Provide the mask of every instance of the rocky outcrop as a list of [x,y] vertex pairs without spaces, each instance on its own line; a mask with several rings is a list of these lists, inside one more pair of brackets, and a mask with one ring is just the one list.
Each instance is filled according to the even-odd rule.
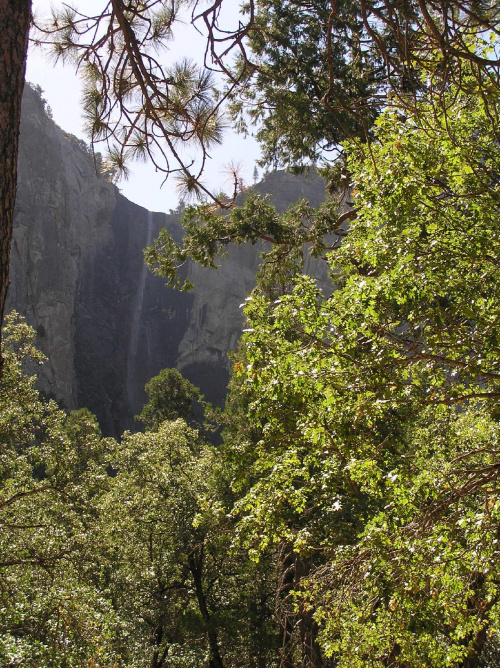
[[[144,267],[142,249],[164,225],[178,238],[181,232],[178,216],[149,212],[127,200],[115,186],[96,174],[92,158],[83,142],[59,129],[46,114],[40,94],[28,87],[23,102],[18,192],[11,264],[11,282],[7,308],[18,310],[38,332],[38,345],[48,357],[40,376],[40,389],[69,409],[86,406],[96,414],[106,434],[119,435],[124,429],[136,427],[132,416],[140,411],[145,399],[144,383],[164,367],[178,366],[190,380],[200,386],[207,399],[222,403],[229,367],[227,353],[237,342],[242,324],[241,302],[254,284],[259,255],[258,246],[234,247],[218,271],[193,267],[188,270],[196,289],[188,294],[166,288],[162,279],[149,274]],[[324,185],[319,176],[299,177],[273,172],[256,188],[269,193],[281,210],[303,195],[316,205],[324,198]]]

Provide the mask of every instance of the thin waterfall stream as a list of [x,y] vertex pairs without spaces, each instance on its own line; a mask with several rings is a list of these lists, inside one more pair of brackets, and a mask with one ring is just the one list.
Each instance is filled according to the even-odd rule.
[[[143,311],[144,295],[148,268],[144,261],[143,261],[138,283],[132,307],[132,324],[131,326],[127,361],[126,389],[129,402],[132,408],[134,408],[134,380],[136,372],[136,366],[140,335],[143,322],[142,311]],[[151,244],[153,240],[153,213],[148,210],[146,224],[146,238],[143,247]]]

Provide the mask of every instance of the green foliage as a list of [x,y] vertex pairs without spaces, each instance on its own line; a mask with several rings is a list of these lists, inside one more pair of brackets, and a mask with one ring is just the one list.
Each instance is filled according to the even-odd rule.
[[[223,445],[209,446],[185,420],[193,420],[193,403],[201,400],[198,390],[173,369],[166,369],[148,383],[149,400],[140,417],[150,430],[143,434],[125,434],[120,445],[102,438],[92,415],[83,409],[66,416],[51,402],[43,401],[22,368],[29,358],[41,362],[28,327],[9,322],[1,402],[2,467],[0,565],[10,598],[3,598],[2,658],[15,664],[48,666],[114,662],[132,666],[204,666],[208,658],[214,666],[283,665],[389,666],[396,668],[480,667],[498,654],[500,502],[498,486],[499,306],[498,192],[500,151],[491,112],[500,102],[491,90],[488,100],[450,88],[444,95],[446,110],[422,99],[415,114],[386,111],[377,121],[371,146],[355,141],[345,145],[356,217],[346,231],[333,199],[315,211],[302,201],[279,216],[267,200],[253,196],[226,217],[209,207],[188,210],[188,232],[182,252],[210,265],[228,243],[272,239],[267,264],[278,268],[261,272],[258,287],[246,301],[247,328],[235,360]],[[300,269],[307,245],[313,254],[327,257],[338,288],[327,298]],[[342,245],[326,240],[332,228],[346,235]]]
[[235,385],[253,432],[245,426],[228,434],[228,444],[236,465],[238,534],[255,558],[271,545],[289,545],[298,559],[316,564],[294,583],[298,616],[311,609],[321,629],[318,637],[323,651],[340,665],[451,666],[476,665],[489,635],[498,630],[496,556],[498,517],[497,458],[499,281],[497,251],[499,149],[489,111],[497,101],[450,91],[446,113],[422,102],[417,114],[403,117],[388,111],[377,123],[376,140],[368,149],[359,142],[347,146],[357,216],[343,245],[329,256],[338,289],[326,300],[308,277],[297,278],[295,290],[276,299],[258,291],[246,302],[247,328],[235,370],[240,379]]
[[119,659],[113,649],[112,639],[115,617],[109,602],[103,599],[84,575],[91,568],[94,543],[91,529],[98,498],[107,483],[107,475],[101,464],[111,443],[101,439],[93,416],[85,411],[68,417],[51,401],[45,401],[34,387],[35,376],[27,376],[23,369],[43,362],[43,356],[33,347],[34,331],[13,314],[6,321],[3,351],[5,366],[0,385],[0,580],[0,662],[6,666],[24,666],[36,668],[97,664],[110,665]]
[[263,588],[271,577],[247,559],[247,554],[232,544],[231,521],[227,511],[227,474],[216,450],[200,440],[196,432],[181,419],[163,422],[156,430],[140,434],[126,434],[113,455],[117,470],[108,494],[102,499],[100,536],[103,548],[102,585],[119,612],[122,623],[119,644],[126,659],[132,666],[205,666],[207,653],[214,663],[223,651],[231,666],[248,666],[254,654],[269,652],[266,625],[268,612],[256,614],[249,595]]
[[242,130],[248,131],[248,124],[257,125],[257,135],[263,150],[262,163],[299,170],[310,164],[331,165],[338,155],[340,143],[346,139],[357,137],[370,141],[374,121],[383,110],[393,106],[418,113],[419,102],[428,94],[436,107],[447,108],[440,93],[453,87],[469,92],[486,82],[498,92],[497,28],[499,19],[498,6],[492,2],[473,3],[457,0],[422,3],[417,0],[376,2],[312,0],[306,3],[295,0],[251,0],[243,5],[249,17],[249,53],[239,59],[235,74],[241,76],[240,86],[230,86],[233,118]]
[[319,596],[323,602],[317,615],[322,621],[324,646],[340,658],[338,666],[363,666],[394,654],[409,666],[456,666],[480,653],[487,634],[498,628],[498,521],[499,497],[496,483],[498,423],[476,404],[463,412],[443,406],[426,409],[405,433],[405,452],[392,470],[385,474],[381,485],[385,505],[367,524],[355,544],[339,546],[334,552],[331,564],[309,582],[311,597]]
[[[262,164],[271,164],[275,167],[313,164],[338,152],[339,142],[349,136],[365,136],[377,113],[367,102],[377,90],[377,80],[384,74],[380,67],[380,56],[376,56],[362,44],[367,38],[357,3],[346,0],[336,3],[333,17],[331,4],[325,0],[314,0],[306,4],[293,0],[261,0],[257,3],[255,25],[250,34],[251,57],[256,66],[250,85],[237,89],[232,109],[233,115],[245,127],[247,120],[258,126],[257,136],[263,149]],[[354,107],[361,99],[365,102],[363,110],[352,113],[350,107]],[[335,38],[329,41],[329,27]]]
[[[174,242],[166,230],[162,230],[153,245],[146,248],[144,257],[153,273],[165,277],[168,285],[180,287],[179,269],[190,259],[206,267],[216,267],[216,260],[226,254],[230,244],[256,243],[260,240],[264,244],[262,273],[270,282],[275,281],[279,284],[289,284],[295,275],[301,271],[305,254],[318,258],[335,246],[339,236],[345,233],[341,226],[349,215],[341,215],[338,210],[341,198],[333,198],[316,209],[310,206],[306,200],[302,200],[293,205],[283,214],[279,214],[266,196],[250,193],[242,205],[225,213],[208,204],[195,207],[187,207],[183,219],[185,234],[181,245]],[[187,280],[181,289],[189,289],[193,287]]]
[[151,665],[155,656],[158,665],[202,665],[206,649],[202,621],[188,592],[192,587],[189,577],[188,555],[203,546],[204,530],[193,526],[194,518],[200,510],[197,497],[198,488],[206,462],[198,459],[200,448],[196,433],[181,420],[163,423],[157,430],[141,434],[126,434],[114,454],[115,465],[118,469],[110,490],[102,502],[100,535],[105,549],[105,560],[103,564],[103,581],[124,622],[122,644],[124,654],[131,665]]
[[351,146],[350,166],[354,174],[354,200],[358,215],[348,239],[334,259],[339,272],[343,274],[342,306],[356,324],[358,334],[370,341],[369,357],[377,371],[395,366],[408,368],[401,373],[407,396],[429,401],[458,401],[475,396],[496,398],[499,360],[496,348],[499,333],[496,318],[499,273],[495,258],[498,252],[497,217],[499,160],[495,128],[479,96],[455,96],[451,93],[447,113],[437,113],[429,105],[422,105],[421,117],[400,122],[393,114],[384,115],[378,124],[377,139],[370,156],[362,147]]
[[147,428],[156,431],[163,422],[181,418],[192,423],[195,418],[195,405],[200,405],[202,399],[199,389],[182,376],[177,369],[164,369],[145,384],[145,389],[149,398],[140,415],[135,418],[145,424]]
[[28,376],[22,368],[44,360],[33,346],[34,332],[14,315],[9,316],[4,339],[5,370],[0,393],[1,464],[0,521],[0,664],[10,667],[21,666],[36,668],[82,667],[205,666],[208,658],[214,666],[230,665],[243,668],[258,661],[273,666],[276,643],[270,603],[275,585],[274,570],[267,559],[256,565],[234,541],[230,482],[233,472],[214,447],[206,444],[182,419],[162,420],[165,416],[191,415],[192,403],[200,393],[175,370],[165,370],[150,382],[151,429],[144,434],[124,434],[121,444],[102,438],[95,417],[85,408],[66,415],[51,401],[45,401],[34,388],[35,376]]

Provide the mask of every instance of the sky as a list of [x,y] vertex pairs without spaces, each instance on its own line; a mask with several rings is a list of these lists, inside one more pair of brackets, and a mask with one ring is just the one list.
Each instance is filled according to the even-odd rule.
[[[42,53],[40,49],[31,46],[28,54],[26,78],[29,82],[40,85],[44,92],[44,97],[52,111],[54,121],[64,130],[84,140],[88,140],[83,131],[83,122],[81,110],[81,82],[71,65],[54,64],[52,60]],[[130,166],[131,174],[128,180],[119,182],[118,187],[128,199],[151,210],[167,212],[177,206],[179,197],[172,179],[163,184],[164,175],[156,172],[150,164],[133,162]],[[231,163],[240,165],[242,177],[246,183],[253,183],[253,171],[260,154],[257,142],[251,137],[245,138],[233,132],[228,131],[222,145],[211,151],[211,161],[207,164],[205,182],[209,186],[221,189],[227,180],[226,168]],[[201,36],[198,42],[189,27],[179,26],[178,36],[168,51],[162,52],[162,58],[174,62],[184,57],[188,57],[201,63],[203,55],[203,42]],[[72,6],[84,8],[86,13],[98,12],[106,5],[106,0],[72,0]],[[34,0],[34,14],[39,18],[48,15],[51,6],[61,7],[62,1]],[[238,0],[229,0],[234,6],[233,19],[237,17]],[[105,152],[105,147],[95,149]]]

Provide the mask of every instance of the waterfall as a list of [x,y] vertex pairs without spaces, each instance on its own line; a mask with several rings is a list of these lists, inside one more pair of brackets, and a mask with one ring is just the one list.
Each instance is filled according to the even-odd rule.
[[[126,389],[129,402],[133,410],[137,410],[134,406],[135,390],[135,379],[137,367],[137,355],[139,347],[139,340],[143,321],[142,317],[145,287],[148,270],[147,265],[143,262],[132,306],[132,313],[127,362]],[[143,245],[144,247],[151,244],[153,240],[153,213],[148,210],[146,225],[146,237]]]

